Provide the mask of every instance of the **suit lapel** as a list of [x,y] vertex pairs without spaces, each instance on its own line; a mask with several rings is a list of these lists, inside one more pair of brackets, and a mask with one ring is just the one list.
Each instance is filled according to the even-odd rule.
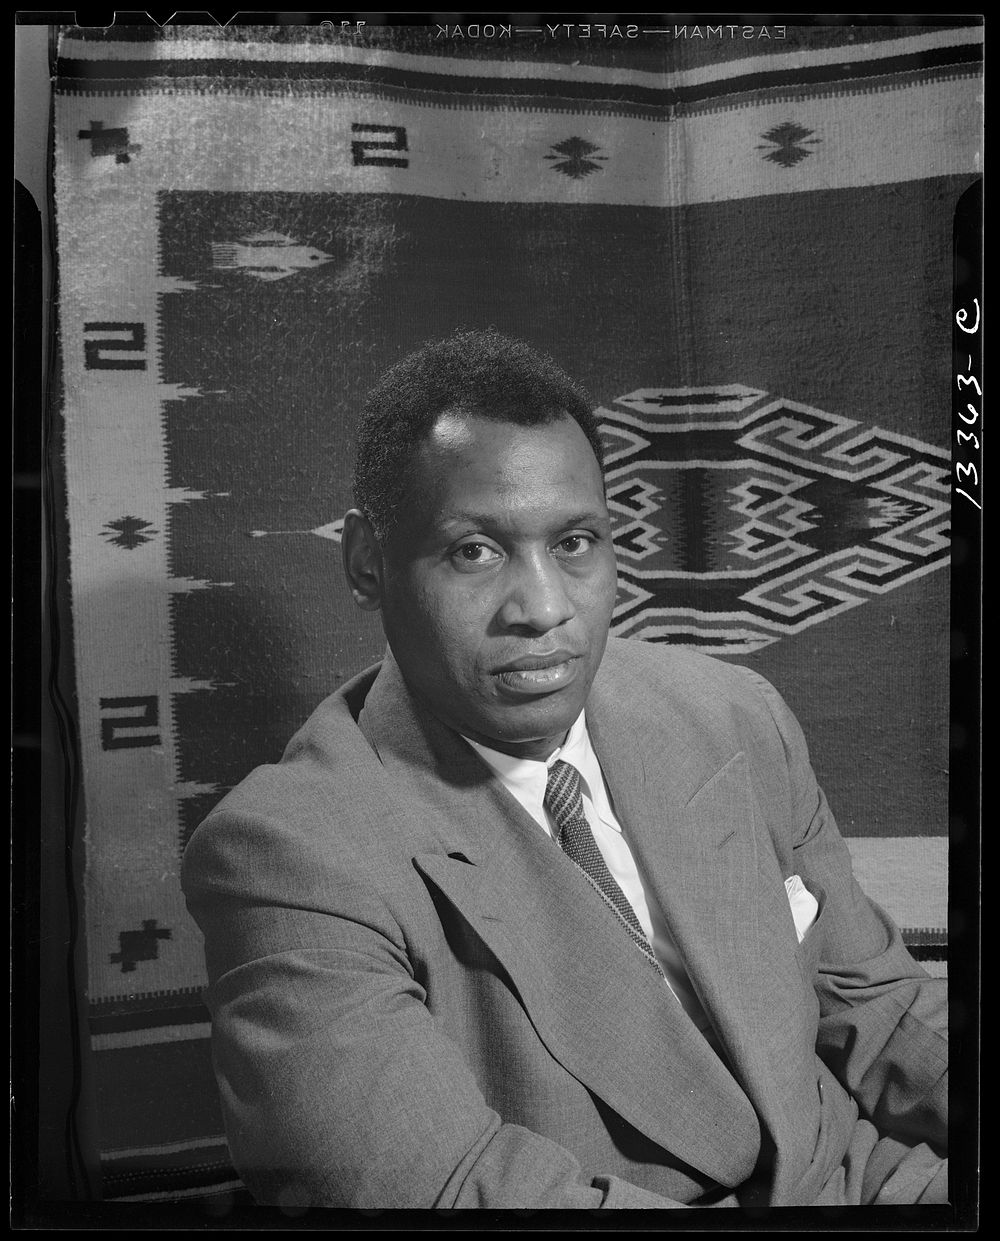
[[735,753],[718,769],[671,764],[672,748],[650,745],[649,739],[633,737],[630,746],[607,745],[607,718],[601,710],[588,710],[589,729],[619,816],[648,883],[652,889],[701,1001],[735,1063],[742,1067],[743,1019],[754,992],[760,961],[756,903],[756,862],[744,755]]
[[637,950],[574,865],[541,830],[458,736],[414,709],[390,658],[368,698],[361,722],[387,768],[428,811],[440,840],[414,857],[416,866],[464,917],[507,970],[541,1040],[563,1066],[630,1123],[673,1154],[723,1184],[737,1185],[750,1174],[759,1149],[759,1128],[748,1099],[652,967]]
[[[791,921],[781,877],[768,850],[758,856],[755,810],[746,758],[743,752],[711,751],[702,737],[695,741],[685,720],[671,718],[668,703],[661,704],[654,735],[637,736],[616,705],[627,687],[605,681],[596,684],[588,705],[588,727],[619,815],[645,878],[656,896],[695,989],[724,1046],[732,1068],[780,1150],[794,1152],[793,1161],[807,1166],[816,1136],[812,1112],[791,1106],[791,1100],[815,1098],[814,1048],[807,1038],[800,995],[787,984],[800,978]],[[620,744],[622,730],[627,729],[629,745]]]

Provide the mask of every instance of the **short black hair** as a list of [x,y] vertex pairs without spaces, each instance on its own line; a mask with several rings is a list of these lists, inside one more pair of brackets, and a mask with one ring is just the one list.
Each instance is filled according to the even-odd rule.
[[597,419],[587,393],[554,361],[525,343],[493,330],[460,330],[442,340],[428,342],[384,372],[366,399],[359,424],[353,485],[355,503],[370,521],[377,536],[384,539],[396,521],[407,485],[409,460],[443,413],[451,411],[524,426],[551,424],[568,415],[583,429],[600,466],[604,463]]

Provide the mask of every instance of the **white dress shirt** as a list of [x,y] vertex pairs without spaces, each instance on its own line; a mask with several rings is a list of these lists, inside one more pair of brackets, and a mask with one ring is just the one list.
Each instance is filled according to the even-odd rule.
[[611,873],[632,907],[664,972],[668,986],[697,1026],[713,1045],[718,1047],[714,1031],[691,985],[687,972],[655,899],[643,880],[613,809],[597,757],[592,747],[585,721],[585,713],[581,712],[564,741],[544,762],[510,756],[465,738],[521,805],[554,841],[559,833],[544,804],[549,769],[559,759],[571,764],[579,773],[584,811],[596,843]]

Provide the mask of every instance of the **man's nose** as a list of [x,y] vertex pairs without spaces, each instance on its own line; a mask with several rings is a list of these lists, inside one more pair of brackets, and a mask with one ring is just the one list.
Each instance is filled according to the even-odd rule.
[[526,627],[538,632],[545,632],[566,622],[575,615],[576,609],[568,590],[564,571],[547,551],[512,561],[510,568],[509,589],[500,608],[500,619],[506,627]]

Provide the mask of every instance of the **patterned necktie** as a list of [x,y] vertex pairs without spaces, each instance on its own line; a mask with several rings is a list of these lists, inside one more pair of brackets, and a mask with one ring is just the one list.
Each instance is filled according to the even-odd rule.
[[595,840],[585,815],[578,771],[570,764],[558,759],[549,770],[544,804],[558,827],[558,842],[562,849],[582,871],[605,902],[623,924],[634,944],[661,975],[658,961],[630,903],[609,870]]

